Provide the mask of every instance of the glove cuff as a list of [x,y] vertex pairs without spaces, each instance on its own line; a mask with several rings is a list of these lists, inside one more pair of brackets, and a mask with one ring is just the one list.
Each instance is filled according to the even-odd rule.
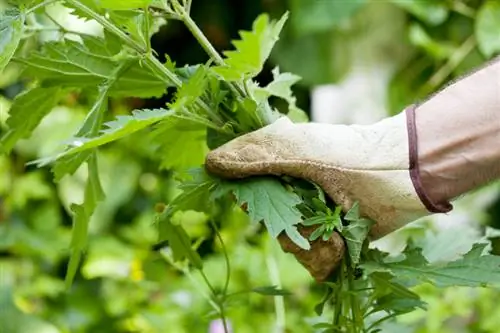
[[423,186],[419,167],[418,150],[418,138],[415,117],[415,110],[417,106],[414,104],[409,106],[405,109],[407,125],[409,152],[409,167],[410,177],[416,192],[422,203],[430,213],[445,213],[451,211],[453,208],[452,204],[448,201],[444,202],[434,202],[428,195]]

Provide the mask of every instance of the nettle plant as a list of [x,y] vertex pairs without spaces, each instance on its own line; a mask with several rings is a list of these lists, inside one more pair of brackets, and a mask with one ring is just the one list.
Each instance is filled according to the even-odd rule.
[[[377,332],[384,321],[420,308],[425,309],[425,304],[411,288],[422,283],[431,283],[440,287],[459,286],[482,287],[499,285],[500,279],[500,258],[487,253],[487,243],[479,243],[458,260],[440,264],[430,264],[413,242],[397,257],[368,246],[367,235],[373,222],[359,216],[357,204],[346,212],[326,199],[321,189],[311,183],[286,177],[260,177],[231,181],[216,178],[205,171],[203,163],[206,152],[236,137],[268,125],[282,115],[297,121],[308,121],[304,112],[297,107],[291,88],[301,78],[291,73],[281,73],[277,67],[272,72],[274,80],[264,87],[254,80],[261,71],[287,20],[288,13],[273,21],[265,13],[256,18],[250,31],[242,31],[239,39],[233,42],[235,49],[219,55],[190,16],[191,0],[63,0],[59,1],[17,0],[2,15],[0,21],[0,70],[11,62],[19,63],[29,84],[12,102],[6,129],[0,141],[3,153],[10,153],[18,141],[29,136],[42,120],[59,102],[72,93],[87,94],[93,103],[78,131],[66,141],[59,154],[31,162],[39,166],[50,166],[56,182],[86,166],[88,173],[83,202],[71,204],[73,227],[70,258],[66,280],[70,288],[85,249],[89,221],[98,203],[106,199],[101,186],[98,165],[99,148],[142,130],[161,158],[161,167],[176,171],[182,192],[167,205],[157,204],[155,221],[159,239],[170,262],[187,274],[192,271],[200,273],[211,292],[209,302],[228,333],[228,320],[225,315],[228,305],[230,270],[229,256],[225,253],[227,269],[224,289],[214,289],[204,271],[204,263],[196,249],[196,243],[173,217],[176,212],[192,210],[206,213],[224,250],[222,238],[215,222],[236,205],[244,209],[252,223],[263,223],[272,238],[284,233],[300,248],[308,251],[311,241],[326,240],[336,231],[345,239],[347,250],[340,266],[324,284],[328,291],[314,310],[326,319],[313,327],[318,332]],[[172,61],[160,62],[151,47],[150,39],[167,20],[178,20],[183,22],[210,57],[209,63],[178,67]],[[146,98],[163,96],[169,88],[175,90],[174,97],[164,108],[135,110],[105,123],[109,99],[131,97]],[[103,28],[102,38],[68,30],[46,13],[46,6],[56,2],[70,9],[78,17],[97,21]],[[60,39],[42,42],[38,50],[23,54],[21,45],[32,36],[47,30],[59,32]],[[273,286],[252,290],[259,293],[283,298],[288,292]],[[286,116],[271,106],[271,97],[279,97],[288,103]],[[299,224],[317,227],[307,240],[296,230]]]

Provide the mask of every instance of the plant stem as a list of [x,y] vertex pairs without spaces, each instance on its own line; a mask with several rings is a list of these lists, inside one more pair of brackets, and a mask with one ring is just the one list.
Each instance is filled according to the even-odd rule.
[[453,54],[449,59],[429,80],[427,85],[429,90],[424,93],[426,94],[433,90],[444,82],[444,81],[455,69],[475,47],[476,43],[475,37],[472,34]]
[[[188,29],[208,55],[214,59],[218,66],[224,66],[225,64],[224,60],[206,37],[198,26],[192,19],[189,14],[182,5],[179,4],[177,0],[174,0],[172,3],[177,13]],[[245,93],[242,88],[237,84],[230,84],[229,85],[234,94],[235,93],[240,96],[244,97]]]
[[57,2],[59,0],[47,0],[34,6],[30,8],[26,11],[26,15],[30,14],[37,10],[38,9],[46,6],[53,3]]
[[[150,52],[137,42],[131,38],[107,19],[95,12],[90,8],[76,0],[63,0],[85,13],[99,23],[110,32],[122,40],[126,45],[130,47],[140,55],[143,57],[149,68],[162,77],[162,79],[166,79],[174,84],[178,88],[182,86],[182,81],[172,72],[167,68]],[[195,103],[202,108],[207,114],[212,115],[212,120],[222,127],[223,123],[222,119],[212,112],[211,108],[202,100],[199,97]]]
[[90,8],[86,6],[77,0],[63,0],[90,16],[107,30],[119,38],[128,46],[144,57],[146,61],[149,65],[170,80],[175,86],[180,87],[182,83],[178,77],[159,62],[152,54],[148,54],[147,49],[135,41],[124,32],[104,17],[96,13]]
[[351,265],[350,260],[347,260],[346,266],[349,294],[351,306],[351,310],[354,327],[354,332],[358,332],[358,328],[363,329],[363,319],[361,314],[361,310],[355,290],[354,281],[354,271]]
[[[273,246],[273,239],[269,238],[268,251],[267,250],[266,260],[269,272],[271,283],[281,289],[282,287],[280,279],[279,270],[274,256],[272,252]],[[276,317],[276,332],[281,333],[285,331],[286,314],[285,310],[285,306],[283,297],[279,296],[274,296],[274,301]]]

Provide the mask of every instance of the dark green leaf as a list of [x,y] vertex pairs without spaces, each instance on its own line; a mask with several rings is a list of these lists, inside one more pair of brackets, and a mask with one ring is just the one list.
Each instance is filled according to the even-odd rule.
[[444,264],[429,264],[419,249],[409,245],[404,253],[406,257],[402,260],[394,260],[376,263],[372,262],[361,265],[366,267],[371,271],[378,271],[391,273],[398,281],[403,281],[409,284],[415,284],[429,282],[439,287],[462,286],[474,287],[495,286],[500,285],[500,256],[490,255],[481,255],[486,245],[487,244],[475,244],[471,250],[460,259]]
[[[80,88],[92,88],[97,86],[105,80],[110,79],[116,67],[125,60],[116,56],[121,49],[116,49],[116,41],[112,36],[105,39],[93,37],[82,37],[84,44],[69,40],[62,42],[51,42],[45,43],[41,51],[31,52],[28,57],[17,60],[26,65],[25,75],[43,80],[43,86],[62,86]],[[135,59],[122,73],[109,92],[109,96],[118,97],[137,97],[146,98],[162,96],[169,83],[160,79],[149,70],[147,66],[142,65],[139,59]]]
[[23,34],[25,15],[15,8],[10,8],[0,14],[0,73],[1,73],[14,54],[18,46]]
[[268,177],[260,177],[251,179],[235,180],[230,182],[222,181],[213,194],[217,197],[229,192],[233,192],[240,207],[246,203],[248,214],[253,222],[263,222],[271,236],[275,238],[283,231],[292,236],[295,243],[299,246],[305,249],[309,249],[311,245],[299,234],[294,232],[294,226],[301,221],[302,214],[296,207],[301,201],[299,197],[293,192],[287,190],[277,179]]
[[360,217],[359,212],[359,204],[356,202],[346,214],[344,219],[350,222],[348,226],[344,227],[341,232],[344,236],[348,250],[351,261],[351,265],[353,266],[359,263],[361,252],[363,248],[363,245],[367,237],[371,227],[374,223],[373,221]]
[[191,245],[191,241],[187,233],[182,226],[178,225],[174,225],[170,220],[159,220],[159,235],[161,240],[167,240],[170,247],[172,251],[174,261],[180,261],[187,259],[195,268],[200,269],[203,267],[203,262],[201,258],[197,252],[193,249]]

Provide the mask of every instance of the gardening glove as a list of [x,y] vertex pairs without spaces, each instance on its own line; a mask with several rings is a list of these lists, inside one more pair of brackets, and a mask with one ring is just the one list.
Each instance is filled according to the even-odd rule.
[[[342,125],[319,123],[294,123],[286,117],[280,118],[270,125],[251,133],[239,137],[214,150],[208,154],[206,161],[207,171],[225,178],[240,178],[259,175],[286,175],[311,181],[319,185],[335,203],[342,206],[344,212],[350,209],[355,202],[359,203],[360,215],[376,222],[369,233],[369,240],[375,240],[415,220],[435,212],[447,212],[452,208],[448,203],[438,204],[431,202],[422,190],[418,175],[416,136],[414,108],[410,107],[406,111],[370,125]],[[324,281],[338,265],[345,251],[344,243],[340,235],[334,233],[331,239],[325,241],[318,239],[311,244],[311,250],[305,251],[294,244],[284,235],[280,235],[279,241],[284,251],[293,253],[317,281]],[[315,229],[299,226],[299,231],[307,236]]]

